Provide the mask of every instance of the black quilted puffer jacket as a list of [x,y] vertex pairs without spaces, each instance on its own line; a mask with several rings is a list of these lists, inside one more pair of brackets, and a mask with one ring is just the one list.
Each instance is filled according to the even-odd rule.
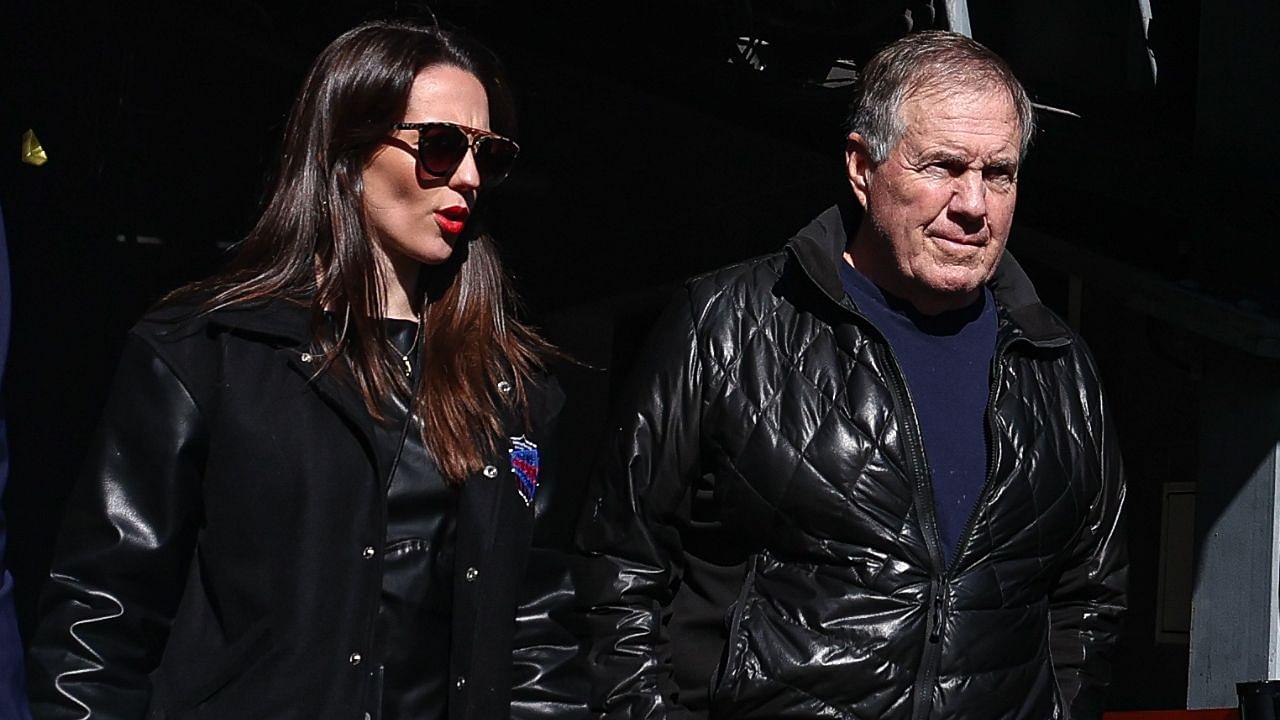
[[929,469],[909,392],[888,344],[845,295],[836,272],[847,237],[842,210],[833,207],[797,235],[783,251],[693,279],[660,322],[635,379],[578,533],[586,556],[578,583],[592,622],[593,709],[607,718],[836,718],[844,720],[1033,720],[1097,718],[1124,599],[1126,561],[1120,516],[1125,494],[1120,459],[1093,361],[1079,339],[1040,303],[1023,272],[1007,254],[992,282],[1000,323],[988,410],[989,477],[951,564],[945,565],[937,534]]

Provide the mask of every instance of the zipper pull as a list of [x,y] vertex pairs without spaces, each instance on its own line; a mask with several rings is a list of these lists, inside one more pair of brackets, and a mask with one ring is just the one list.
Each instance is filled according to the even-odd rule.
[[934,596],[928,625],[929,627],[929,640],[936,643],[940,641],[942,631],[943,617],[944,614],[943,609],[944,598],[940,592]]

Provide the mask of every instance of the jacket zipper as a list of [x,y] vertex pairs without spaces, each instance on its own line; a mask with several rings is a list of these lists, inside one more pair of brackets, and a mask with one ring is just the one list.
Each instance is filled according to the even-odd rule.
[[902,410],[902,421],[913,479],[914,491],[922,533],[932,565],[926,617],[926,641],[913,689],[913,720],[927,720],[932,704],[932,694],[941,659],[941,636],[946,613],[946,592],[947,578],[934,511],[934,502],[927,461],[920,437],[918,419],[896,355],[891,345],[877,327],[876,332],[890,360],[888,374],[895,399]]
[[926,642],[913,690],[913,720],[927,720],[932,704],[932,692],[940,667],[942,634],[948,607],[947,588],[961,556],[969,546],[978,515],[991,489],[996,459],[994,414],[998,389],[1003,377],[1003,359],[1006,351],[1018,338],[1004,340],[997,347],[992,359],[992,374],[985,415],[989,438],[987,473],[977,501],[970,513],[954,554],[949,563],[944,562],[934,511],[934,497],[914,406],[901,371],[901,366],[891,345],[873,324],[866,322],[879,336],[891,362],[889,376],[896,401],[904,409],[903,423],[917,498],[922,532],[934,569],[930,582],[926,623]]

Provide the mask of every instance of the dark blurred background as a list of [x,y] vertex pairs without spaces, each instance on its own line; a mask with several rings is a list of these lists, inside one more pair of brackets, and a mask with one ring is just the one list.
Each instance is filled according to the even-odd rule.
[[[483,38],[505,58],[518,95],[523,153],[517,171],[493,196],[495,232],[533,320],[591,367],[569,371],[586,456],[620,378],[673,284],[695,273],[778,248],[804,223],[845,193],[842,123],[855,68],[884,43],[912,30],[951,26],[959,19],[939,0],[653,0],[633,3],[401,2],[61,2],[18,0],[0,10],[0,193],[8,228],[14,301],[13,351],[5,385],[13,470],[5,503],[22,629],[29,632],[65,499],[96,418],[125,332],[146,307],[175,286],[214,270],[250,227],[264,195],[288,107],[310,61],[332,38],[365,18],[436,16]],[[1269,384],[1280,349],[1280,273],[1272,234],[1280,219],[1280,177],[1272,168],[1280,143],[1268,125],[1277,114],[1277,6],[1268,0],[1029,0],[974,0],[966,5],[973,36],[1005,56],[1041,105],[1041,127],[1023,175],[1013,248],[1046,298],[1093,346],[1111,393],[1131,478],[1132,603],[1110,702],[1115,709],[1186,707],[1197,539],[1195,496],[1205,468],[1206,423],[1218,423],[1203,403],[1214,367],[1244,362]],[[33,129],[50,157],[41,168],[19,162],[20,137]]]

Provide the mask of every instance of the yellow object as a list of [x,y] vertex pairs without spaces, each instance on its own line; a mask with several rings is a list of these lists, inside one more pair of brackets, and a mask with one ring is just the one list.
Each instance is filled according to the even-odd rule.
[[32,129],[28,129],[22,136],[21,151],[21,158],[23,162],[35,166],[43,166],[48,160],[46,152]]

